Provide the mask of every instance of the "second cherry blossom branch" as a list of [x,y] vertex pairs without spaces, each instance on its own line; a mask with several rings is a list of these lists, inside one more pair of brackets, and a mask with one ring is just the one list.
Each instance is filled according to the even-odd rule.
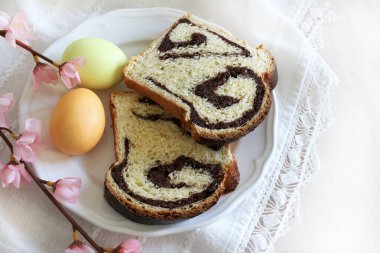
[[[28,51],[34,56],[38,56],[39,58],[43,59],[48,62],[52,64],[58,68],[59,68],[59,64],[58,64],[49,58],[40,53],[36,51],[30,46],[18,40],[16,40],[16,44]],[[6,31],[4,30],[0,30],[0,36],[5,37]]]
[[[26,170],[38,186],[44,193],[49,199],[66,218],[77,231],[82,234],[82,235],[91,245],[98,253],[102,253],[104,252],[103,248],[98,245],[83,229],[72,217],[44,186],[45,181],[47,184],[48,182],[37,177],[34,172],[29,166],[28,164],[23,161],[20,162],[25,165],[25,170]],[[0,135],[11,151],[13,154],[13,146],[9,139],[7,137],[3,132],[3,130],[0,130]]]
[[98,245],[93,240],[83,229],[70,215],[45,187],[40,181],[40,180],[34,173],[27,163],[23,162],[22,163],[24,164],[25,168],[32,178],[36,183],[38,186],[45,194],[50,200],[66,218],[72,225],[75,229],[79,231],[82,235],[91,245],[97,252],[102,253],[104,252],[102,248]]

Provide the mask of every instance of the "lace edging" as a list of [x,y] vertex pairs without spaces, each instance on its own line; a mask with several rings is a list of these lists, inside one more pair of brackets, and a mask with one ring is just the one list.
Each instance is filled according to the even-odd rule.
[[340,19],[334,12],[329,9],[329,3],[327,2],[320,4],[315,0],[299,0],[296,6],[298,10],[293,13],[293,22],[298,25],[298,27],[303,34],[308,38],[313,46],[316,50],[320,50],[324,48],[323,40],[323,36],[322,31],[323,25],[334,22]]
[[[326,67],[319,56],[315,55],[311,62],[303,90],[302,99],[299,104],[292,124],[293,138],[288,139],[282,154],[281,159],[277,166],[281,168],[275,169],[278,174],[269,187],[261,202],[267,204],[261,210],[259,219],[252,220],[250,227],[245,234],[245,238],[239,247],[239,252],[260,252],[269,252],[273,250],[273,245],[276,240],[288,230],[291,222],[298,212],[299,200],[299,190],[301,186],[305,186],[310,179],[319,169],[319,162],[318,157],[315,152],[315,141],[327,127],[332,118],[329,105],[330,95],[330,91],[338,81],[334,74]],[[318,94],[313,96],[310,94]]]
[[[309,67],[303,93],[295,115],[293,126],[293,138],[288,138],[282,156],[283,162],[278,164],[279,168],[274,171],[279,173],[269,185],[260,203],[256,219],[252,219],[241,243],[238,248],[238,252],[274,252],[274,244],[276,240],[287,232],[299,211],[300,188],[306,185],[319,170],[319,159],[315,150],[315,141],[327,128],[333,118],[330,108],[330,91],[339,81],[318,55],[315,55]],[[292,18],[299,28],[310,41],[313,47],[318,50],[323,48],[322,32],[322,25],[336,21],[337,17],[333,12],[329,10],[327,5],[320,6],[312,0],[299,0],[291,12]]]

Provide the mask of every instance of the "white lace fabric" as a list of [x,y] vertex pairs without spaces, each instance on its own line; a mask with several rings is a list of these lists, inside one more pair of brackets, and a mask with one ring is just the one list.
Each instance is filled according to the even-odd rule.
[[[145,252],[273,252],[275,241],[286,232],[297,213],[300,195],[300,188],[308,182],[319,168],[318,157],[315,152],[315,141],[326,128],[332,116],[329,109],[329,91],[337,83],[337,79],[315,50],[323,48],[322,25],[332,20],[333,15],[326,6],[320,5],[313,1],[303,0],[289,1],[271,0],[267,8],[276,9],[302,31],[311,43],[300,43],[299,51],[292,56],[298,64],[292,67],[286,82],[280,78],[276,90],[279,101],[279,130],[278,147],[271,162],[270,169],[256,192],[223,219],[207,227],[180,234],[155,238],[141,238]],[[234,1],[234,6],[226,1],[214,12],[210,7],[218,1],[180,1],[169,0],[160,2],[147,0],[126,2],[119,0],[108,1],[96,0],[83,0],[80,7],[76,0],[59,0],[49,3],[41,0],[33,1],[9,1],[0,2],[0,9],[12,15],[21,9],[27,13],[36,40],[31,42],[41,51],[55,40],[71,30],[76,25],[92,16],[98,15],[116,8],[162,6],[183,9],[230,28],[232,20],[240,15],[238,11],[244,10],[245,1]],[[64,219],[38,190],[34,184],[20,190],[10,189],[0,189],[0,252],[61,252],[71,241],[70,228]],[[33,60],[28,54],[20,49],[12,50],[5,41],[0,39],[0,94],[12,91],[18,100],[33,66]],[[93,238],[101,244],[114,246],[126,236],[106,231],[76,217]],[[282,41],[287,38],[291,40],[293,34],[281,34],[281,30],[273,39],[273,54],[288,57],[281,46]],[[13,129],[17,129],[17,107],[13,112]],[[258,1],[245,11],[255,12],[255,7],[265,4]],[[5,161],[3,145],[0,141],[0,157]],[[230,10],[231,14],[226,14],[224,8]],[[24,204],[31,200],[34,204]],[[237,33],[241,28],[235,26]],[[30,210],[24,211],[30,206]]]
[[[319,169],[319,160],[315,150],[316,140],[327,128],[332,119],[330,108],[330,90],[338,83],[338,79],[318,55],[311,53],[308,68],[305,74],[304,86],[301,91],[300,99],[291,124],[290,136],[287,140],[279,160],[276,165],[275,173],[272,177],[269,188],[271,193],[264,195],[261,201],[262,205],[257,219],[252,219],[250,226],[245,236],[246,240],[240,244],[240,252],[265,252],[274,252],[274,242],[288,230],[293,219],[297,215],[299,208],[300,188],[306,185]],[[315,2],[298,0],[294,6],[289,16],[309,40],[315,50],[323,49],[322,30],[322,25],[334,21],[335,15],[328,8],[326,2],[322,6]]]

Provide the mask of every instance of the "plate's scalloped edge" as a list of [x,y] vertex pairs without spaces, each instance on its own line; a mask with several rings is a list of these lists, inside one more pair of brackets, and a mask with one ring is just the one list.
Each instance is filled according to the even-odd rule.
[[[138,230],[131,229],[127,227],[113,226],[107,224],[102,217],[92,211],[77,209],[71,205],[64,205],[66,208],[82,217],[88,221],[100,227],[111,231],[140,236],[150,236],[150,237],[167,235],[175,233],[183,232],[192,230],[212,224],[234,208],[251,194],[259,186],[258,182],[262,180],[268,167],[268,161],[272,155],[277,143],[276,135],[277,137],[278,103],[274,90],[272,93],[273,100],[273,104],[269,114],[266,119],[271,121],[267,122],[266,135],[266,142],[272,145],[266,145],[264,152],[258,159],[254,160],[256,168],[261,166],[260,175],[256,178],[256,173],[243,185],[230,194],[237,196],[226,199],[222,204],[218,206],[219,212],[210,218],[199,223],[186,225],[186,227],[178,227],[178,223],[170,225],[155,225],[153,230],[148,231],[144,229]],[[162,8],[159,7],[155,8],[119,9],[87,20],[77,26],[70,32],[50,45],[44,52],[47,56],[56,47],[64,41],[66,36],[87,28],[85,27],[100,24],[106,19],[115,18],[149,17],[156,16],[162,16],[178,18],[186,13],[180,10],[168,8]],[[21,96],[19,110],[19,130],[23,129],[23,122],[30,113],[27,105],[31,102],[36,90],[32,88],[31,81],[31,73],[26,86]],[[199,18],[214,27],[224,29],[217,25]],[[139,224],[141,227],[152,228],[152,226]],[[89,219],[90,215],[94,219]]]

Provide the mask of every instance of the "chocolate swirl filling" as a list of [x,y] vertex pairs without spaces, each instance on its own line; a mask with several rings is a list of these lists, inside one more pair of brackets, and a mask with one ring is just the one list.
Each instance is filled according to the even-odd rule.
[[204,119],[200,116],[191,102],[185,98],[173,93],[163,84],[159,82],[152,77],[146,77],[146,79],[162,89],[178,98],[190,107],[190,115],[191,121],[198,126],[213,129],[218,129],[235,128],[243,125],[255,115],[260,110],[265,94],[265,87],[260,77],[251,69],[244,67],[239,67],[227,66],[226,71],[218,74],[218,75],[195,86],[195,94],[206,99],[211,103],[218,108],[224,108],[238,102],[236,99],[229,96],[220,96],[215,93],[216,88],[227,82],[230,77],[235,78],[239,76],[246,78],[252,78],[256,84],[256,95],[252,102],[252,108],[244,112],[242,116],[230,122],[223,122],[211,123]]
[[208,38],[204,35],[200,33],[193,33],[191,36],[190,40],[181,42],[172,42],[167,34],[158,48],[159,51],[164,52],[168,51],[174,48],[186,47],[191,46],[198,46],[202,44],[206,43],[207,39]]
[[[183,58],[192,58],[200,56],[218,55],[221,56],[238,56],[249,57],[250,55],[249,50],[217,33],[205,28],[199,26],[195,24],[188,19],[182,18],[175,24],[165,36],[162,41],[160,45],[158,46],[158,50],[162,53],[166,53],[166,54],[161,54],[159,57],[160,60],[172,59]],[[228,44],[239,49],[241,53],[205,53],[207,52],[199,53],[200,52],[192,53],[167,53],[166,52],[171,50],[175,48],[187,47],[192,46],[198,46],[203,44],[207,44],[207,36],[203,34],[199,33],[194,33],[190,36],[190,40],[179,42],[174,42],[169,38],[172,32],[178,25],[184,23],[186,23],[190,25],[202,28],[215,35]]]
[[123,176],[125,170],[128,170],[128,156],[130,148],[129,140],[125,137],[125,159],[120,164],[113,166],[111,174],[113,179],[120,189],[130,196],[139,201],[153,206],[157,206],[165,208],[175,208],[187,205],[207,198],[213,194],[223,180],[224,173],[220,166],[216,164],[203,164],[189,157],[184,156],[180,156],[171,163],[158,165],[149,169],[146,178],[158,187],[171,188],[176,188],[189,187],[186,183],[172,184],[169,179],[169,174],[172,172],[181,170],[185,167],[189,167],[194,170],[201,172],[206,172],[211,175],[213,181],[201,192],[191,194],[189,197],[180,199],[175,201],[166,201],[147,198],[133,192],[129,187]]
[[[180,129],[181,129],[184,134],[190,135],[191,134],[187,132],[182,129],[180,120],[179,119],[164,115],[160,114],[153,114],[143,115],[139,113],[132,110],[132,112],[134,115],[135,116],[142,119],[152,121],[156,121],[161,120],[170,122],[176,125]],[[156,105],[158,106],[157,103]]]
[[228,107],[234,104],[239,102],[239,99],[234,98],[230,96],[225,96],[217,95],[215,92],[217,88],[223,85],[231,78],[243,77],[246,78],[252,78],[255,74],[251,69],[245,68],[239,68],[227,67],[227,71],[220,73],[215,77],[207,80],[200,84],[195,87],[194,93],[198,96],[204,98],[209,102],[219,109]]

